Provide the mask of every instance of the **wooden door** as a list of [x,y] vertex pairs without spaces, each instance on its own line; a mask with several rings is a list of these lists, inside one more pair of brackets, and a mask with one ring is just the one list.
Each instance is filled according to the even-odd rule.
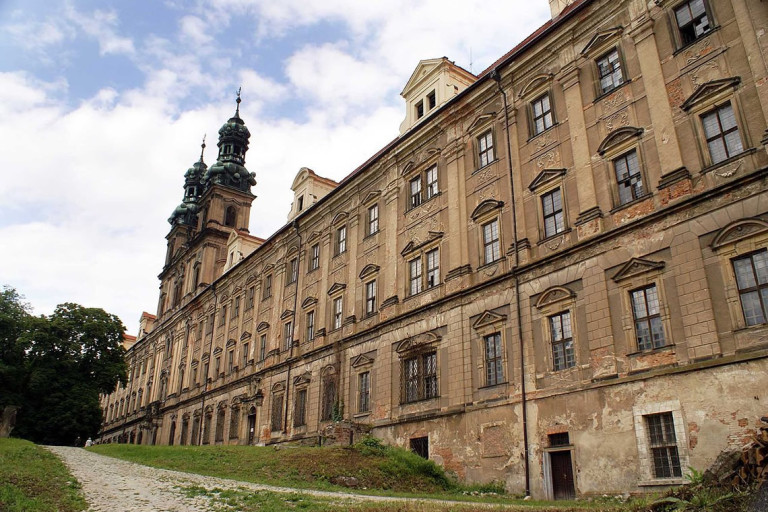
[[571,451],[561,451],[559,452],[550,452],[551,476],[554,499],[571,499],[575,498],[575,491],[571,455]]

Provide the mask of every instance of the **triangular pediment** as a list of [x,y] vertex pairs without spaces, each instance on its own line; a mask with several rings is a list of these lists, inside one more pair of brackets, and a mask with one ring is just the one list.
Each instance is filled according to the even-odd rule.
[[252,335],[250,332],[246,331],[244,331],[242,335],[240,337],[240,341],[244,341],[249,339],[253,336]]
[[528,188],[533,192],[540,187],[555,180],[558,180],[565,176],[567,169],[561,168],[559,169],[545,169],[540,172],[534,179],[531,183]]
[[295,377],[293,381],[294,385],[294,386],[298,386],[307,385],[311,382],[311,372],[307,371]]
[[316,297],[310,296],[303,300],[301,305],[302,309],[307,309],[317,304],[318,301]]
[[601,143],[598,148],[598,154],[603,155],[608,151],[624,142],[633,138],[639,138],[643,132],[643,128],[627,126],[627,127],[620,128],[610,133]]
[[537,300],[535,306],[539,309],[541,309],[552,304],[568,299],[573,299],[576,295],[571,289],[561,286],[553,286],[544,291]]
[[604,50],[607,44],[612,42],[619,38],[623,30],[623,27],[619,26],[600,31],[595,34],[585,46],[581,53],[584,56],[588,58],[595,56],[595,53]]
[[246,280],[246,284],[248,284],[256,280],[257,278],[258,277],[254,274],[249,274]]
[[270,324],[264,321],[263,321],[258,324],[257,329],[256,327],[257,332],[261,332],[266,330],[269,329],[270,325]]
[[487,326],[502,323],[506,321],[507,317],[506,315],[500,314],[490,311],[485,310],[472,325],[474,329],[480,329]]
[[364,354],[360,354],[352,359],[351,364],[352,368],[357,368],[372,365],[375,359]]
[[287,309],[280,315],[281,320],[284,320],[293,317],[295,311]]
[[327,293],[329,296],[338,293],[342,292],[346,287],[346,284],[336,283],[334,283],[329,289]]
[[501,209],[504,204],[502,201],[498,201],[493,199],[488,199],[481,202],[472,212],[471,217],[474,221],[495,210]]
[[444,232],[438,231],[430,231],[426,234],[428,235],[426,240],[422,242],[416,243],[418,242],[411,241],[407,244],[401,252],[401,256],[405,257],[409,254],[420,249],[425,246],[435,241],[440,239],[444,236]]
[[710,81],[698,86],[691,96],[682,103],[681,108],[685,112],[701,102],[705,102],[711,98],[713,98],[724,92],[730,93],[730,90],[736,88],[740,82],[740,77],[731,77]]
[[738,220],[732,223],[720,230],[713,240],[711,247],[714,249],[763,233],[768,232],[768,223],[760,219],[752,218]]
[[228,348],[234,346],[236,343],[237,342],[233,339],[229,339],[227,342],[226,347]]
[[362,270],[359,275],[360,279],[364,279],[379,272],[380,268],[378,265],[372,264],[367,264]]
[[486,125],[490,123],[496,117],[496,113],[486,113],[476,117],[472,124],[468,127],[467,131],[471,133],[475,131],[481,127]]
[[664,262],[659,262],[638,258],[632,258],[619,269],[619,271],[611,278],[616,282],[618,282],[645,273],[659,270],[664,268],[665,264]]
[[554,76],[550,73],[542,73],[531,78],[521,90],[518,96],[518,98],[522,99],[540,91],[546,87],[548,87]]
[[421,83],[426,78],[439,68],[443,61],[449,62],[444,56],[443,58],[425,59],[420,61],[417,65],[401,93],[401,96],[407,97],[411,90],[418,87]]

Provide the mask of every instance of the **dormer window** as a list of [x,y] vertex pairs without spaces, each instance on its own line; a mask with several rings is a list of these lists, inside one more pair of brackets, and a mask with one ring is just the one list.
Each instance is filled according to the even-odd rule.
[[302,211],[303,209],[304,203],[303,196],[300,196],[298,199],[298,211]]
[[436,95],[435,90],[433,90],[427,95],[427,99],[428,109],[430,110],[434,109],[436,106]]
[[421,100],[416,103],[415,107],[416,111],[416,118],[419,119],[423,117],[425,113],[423,100]]

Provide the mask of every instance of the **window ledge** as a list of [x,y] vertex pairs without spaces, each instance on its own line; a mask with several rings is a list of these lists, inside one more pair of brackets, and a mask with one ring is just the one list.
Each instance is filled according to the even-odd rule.
[[729,164],[751,154],[755,153],[757,149],[753,147],[742,151],[742,152],[730,157],[727,159],[717,163],[709,165],[701,170],[701,174],[705,174],[713,171],[721,167]]
[[373,238],[380,233],[380,230],[374,231],[376,232],[366,234],[363,238],[363,240],[367,240]]
[[495,159],[489,162],[483,166],[477,168],[472,172],[472,176],[473,175],[491,166],[499,161],[499,160],[500,159],[496,158]]
[[402,302],[404,303],[408,301],[409,299],[423,295],[427,293],[435,290],[441,287],[442,287],[443,283],[442,282],[438,284],[428,288],[426,288],[419,292],[408,296],[404,298]]
[[608,91],[602,92],[597,95],[593,101],[593,104],[597,103],[614,93],[623,88],[628,84],[632,83],[632,79],[626,79],[618,86],[613,88]]
[[478,387],[478,390],[489,389],[496,388],[494,387],[507,386],[510,382],[505,380],[505,381],[494,384],[486,385]]
[[626,203],[620,205],[612,209],[609,213],[613,214],[622,210],[638,204],[653,197],[653,194],[649,192],[640,197]]
[[476,272],[478,272],[491,266],[500,264],[501,262],[505,260],[505,259],[506,258],[502,257],[498,259],[484,264],[476,268]]
[[[702,34],[697,38],[690,42],[685,44],[673,52],[673,57],[678,55],[690,47],[696,44],[702,40],[720,29],[720,25],[716,25],[706,32]],[[675,29],[673,26],[673,30]]]
[[554,240],[571,232],[572,228],[569,227],[553,235],[540,239],[537,243],[537,245],[540,245]]
[[663,486],[675,486],[682,485],[686,483],[685,479],[674,477],[676,478],[658,479],[654,479],[641,481],[636,484],[640,487]]
[[531,142],[538,137],[552,130],[561,124],[558,122],[554,122],[553,125],[548,128],[547,128],[542,131],[537,133],[530,136],[526,142],[526,143],[530,143]]
[[367,417],[371,415],[371,412],[369,411],[365,411],[367,412],[362,412],[354,414],[353,417],[353,418],[357,419],[359,418],[363,418]]
[[[407,208],[405,212],[407,214],[413,211],[418,209],[426,204],[427,204],[433,201],[437,198],[441,196],[443,193],[442,191],[438,191],[436,194],[427,199],[425,199],[418,205]],[[410,200],[410,195],[409,198]]]
[[438,396],[428,398],[424,398],[406,402],[400,402],[399,405],[401,407],[405,407],[430,401],[432,401],[436,400],[440,398],[439,394]]
[[634,357],[652,354],[657,353],[672,351],[675,349],[676,345],[673,343],[668,343],[661,347],[656,348],[648,350],[639,351],[631,352],[626,354],[627,357]]

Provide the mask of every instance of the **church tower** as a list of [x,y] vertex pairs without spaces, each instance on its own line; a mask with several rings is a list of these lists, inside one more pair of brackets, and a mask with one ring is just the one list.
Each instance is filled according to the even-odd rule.
[[256,184],[255,175],[245,168],[245,156],[249,145],[250,133],[240,115],[240,93],[238,89],[236,113],[219,129],[218,152],[217,161],[209,167],[204,162],[205,139],[203,143],[200,158],[185,174],[183,201],[174,211],[168,220],[172,227],[167,236],[167,252],[165,265],[159,276],[161,282],[158,309],[158,319],[186,302],[197,293],[198,289],[211,283],[221,275],[226,260],[227,242],[233,232],[248,233],[251,203],[255,198],[250,189]]

